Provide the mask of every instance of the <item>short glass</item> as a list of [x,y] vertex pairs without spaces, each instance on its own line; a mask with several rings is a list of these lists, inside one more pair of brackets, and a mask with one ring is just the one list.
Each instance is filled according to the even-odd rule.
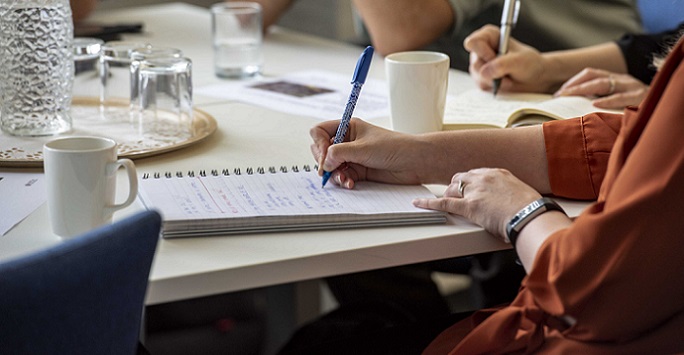
[[130,76],[130,107],[134,117],[137,113],[136,110],[140,107],[139,80],[138,62],[148,59],[159,58],[179,58],[183,57],[183,52],[179,49],[170,47],[152,46],[135,49],[130,54],[131,61]]
[[73,39],[74,67],[74,81],[72,93],[73,96],[92,96],[94,92],[97,92],[99,88],[99,60],[100,54],[104,41],[97,38],[82,37],[78,37]]
[[139,104],[136,108],[139,132],[143,137],[161,141],[171,141],[186,137],[191,134],[193,112],[192,111],[192,61],[187,58],[162,57],[160,58],[152,58],[134,62],[133,67],[138,73]]
[[129,120],[129,110],[131,86],[131,60],[130,56],[133,50],[141,48],[149,47],[149,44],[140,42],[113,41],[105,43],[102,49],[100,57],[100,111],[103,118],[109,120]]
[[215,4],[211,8],[215,72],[217,76],[225,78],[243,78],[256,76],[260,73],[263,63],[262,48],[262,9],[258,3],[250,2],[228,2]]

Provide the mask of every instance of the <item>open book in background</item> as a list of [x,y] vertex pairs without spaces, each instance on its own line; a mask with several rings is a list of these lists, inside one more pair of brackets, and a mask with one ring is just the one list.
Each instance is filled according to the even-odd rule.
[[258,169],[249,173],[230,174],[226,171],[206,174],[200,173],[181,176],[175,174],[144,176],[140,181],[139,195],[146,208],[158,210],[163,216],[162,233],[165,238],[222,235],[262,232],[379,226],[392,226],[437,223],[446,223],[446,213],[415,208],[411,201],[417,197],[432,198],[433,194],[425,186],[383,184],[370,182],[358,182],[352,191],[330,184],[322,189],[320,177],[314,169],[296,168],[288,171]]
[[546,121],[578,117],[589,113],[601,111],[610,112],[618,112],[595,107],[587,97],[573,96],[555,97],[551,95],[527,93],[499,93],[495,98],[491,92],[473,89],[456,96],[448,97],[445,109],[444,122],[444,130],[479,128],[500,128],[539,124]]

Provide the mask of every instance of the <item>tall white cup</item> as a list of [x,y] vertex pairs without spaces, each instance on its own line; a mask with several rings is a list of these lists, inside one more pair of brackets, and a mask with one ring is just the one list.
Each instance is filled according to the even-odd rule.
[[442,127],[448,82],[449,59],[448,55],[438,52],[418,51],[392,53],[385,58],[386,74],[389,86],[390,112],[392,129],[399,132],[416,134],[429,132],[440,131]]
[[[130,159],[117,159],[116,142],[110,139],[95,137],[69,137],[50,141],[44,145],[44,166],[47,183],[47,193],[48,209],[53,232],[61,237],[73,237],[104,224],[110,223],[114,212],[131,204],[136,198],[138,185],[135,167]],[[129,195],[125,202],[115,205],[116,174],[121,165],[126,169],[129,182]]]

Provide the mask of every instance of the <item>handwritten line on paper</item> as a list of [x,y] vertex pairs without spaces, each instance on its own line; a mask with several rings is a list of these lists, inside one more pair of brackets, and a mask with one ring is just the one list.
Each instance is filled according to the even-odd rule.
[[434,223],[443,223],[445,218],[442,212],[421,209],[413,206],[412,199],[420,197],[435,197],[428,189],[422,186],[394,185],[365,182],[359,183],[352,191],[333,185],[322,188],[316,171],[304,172],[219,176],[194,176],[151,179],[140,179],[140,196],[146,208],[160,210],[164,219],[163,236],[185,236],[214,235],[266,231],[276,231],[378,225],[400,225]]

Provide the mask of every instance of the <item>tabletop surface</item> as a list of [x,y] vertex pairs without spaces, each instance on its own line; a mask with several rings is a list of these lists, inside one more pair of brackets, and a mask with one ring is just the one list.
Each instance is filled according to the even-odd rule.
[[[256,234],[236,236],[175,239],[162,239],[159,244],[150,277],[146,304],[153,304],[348,273],[505,249],[509,246],[488,234],[479,227],[460,217],[450,216],[446,225]],[[217,132],[201,143],[173,152],[135,161],[139,175],[144,173],[311,164],[309,129],[321,120],[274,111],[238,102],[195,96],[195,106],[213,116],[218,124]],[[200,87],[226,82],[214,76],[209,10],[180,2],[96,13],[91,20],[105,23],[144,22],[144,32],[125,39],[142,39],[152,44],[180,48],[193,62],[193,86]],[[275,27],[265,36],[263,77],[274,77],[313,68],[350,75],[363,48]],[[62,240],[51,232],[47,212],[47,205],[43,205],[6,235],[0,237],[0,260],[7,260],[57,243]],[[448,93],[454,94],[476,87],[467,74],[451,70]],[[375,55],[368,77],[385,80],[383,58]],[[115,220],[139,211],[144,207],[137,201],[132,205],[114,215]],[[578,213],[585,204],[565,201],[563,205],[571,216]],[[116,193],[120,200],[128,193],[124,180],[120,178]],[[389,118],[383,117],[370,121],[386,128],[389,124]],[[443,187],[430,186],[438,195]]]

